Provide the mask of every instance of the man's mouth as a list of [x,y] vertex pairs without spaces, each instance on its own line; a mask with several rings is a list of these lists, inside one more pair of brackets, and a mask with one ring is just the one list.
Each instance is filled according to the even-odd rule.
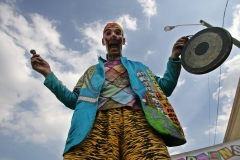
[[109,47],[111,49],[117,49],[118,48],[118,44],[110,44]]
[[110,41],[109,44],[109,49],[118,49],[119,43],[118,41]]

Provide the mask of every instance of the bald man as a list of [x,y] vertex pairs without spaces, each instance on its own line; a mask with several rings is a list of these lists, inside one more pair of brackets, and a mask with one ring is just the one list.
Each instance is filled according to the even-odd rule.
[[166,97],[171,95],[177,83],[181,67],[181,61],[179,57],[182,49],[188,40],[188,37],[182,37],[176,41],[173,47],[164,76],[160,78],[150,71],[148,67],[139,62],[132,61],[122,56],[122,47],[125,43],[124,32],[122,28],[118,23],[110,22],[104,27],[103,32],[102,44],[106,47],[107,54],[105,59],[99,56],[99,63],[88,68],[87,70],[77,83],[73,91],[68,90],[56,77],[51,70],[49,64],[37,54],[33,54],[31,61],[33,69],[45,76],[44,85],[48,87],[65,106],[74,110],[70,128],[63,155],[65,160],[90,159],[120,159],[124,160],[147,159],[161,159],[168,160],[170,157],[166,146],[177,146],[186,143],[183,131],[172,106]]

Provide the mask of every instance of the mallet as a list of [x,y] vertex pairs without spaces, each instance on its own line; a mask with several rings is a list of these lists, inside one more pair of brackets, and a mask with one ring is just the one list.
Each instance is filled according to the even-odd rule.
[[35,53],[36,55],[36,52],[33,48],[32,50],[31,48],[30,53],[34,55]]

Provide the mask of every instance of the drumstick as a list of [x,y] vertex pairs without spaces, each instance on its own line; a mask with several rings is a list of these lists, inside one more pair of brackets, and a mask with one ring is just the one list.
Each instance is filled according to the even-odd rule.
[[33,55],[37,53],[36,52],[33,48],[31,51],[30,49],[30,53]]

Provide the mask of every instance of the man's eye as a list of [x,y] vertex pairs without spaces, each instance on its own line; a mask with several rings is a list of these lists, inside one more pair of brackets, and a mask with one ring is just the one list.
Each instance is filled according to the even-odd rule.
[[120,32],[114,32],[118,35],[120,35],[122,33]]
[[109,32],[104,33],[107,35],[108,35],[112,34]]

